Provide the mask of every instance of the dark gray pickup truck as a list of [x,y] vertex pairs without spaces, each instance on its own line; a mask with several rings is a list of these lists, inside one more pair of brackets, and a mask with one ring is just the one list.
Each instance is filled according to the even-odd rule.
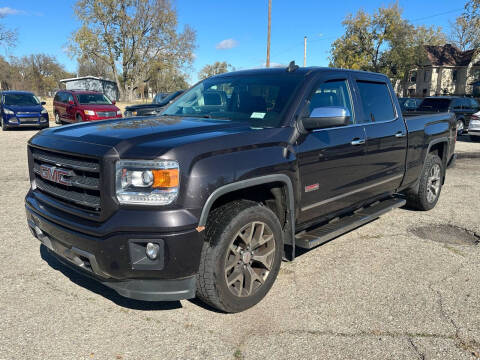
[[380,74],[323,68],[299,68],[291,63],[288,68],[261,69],[223,74],[206,79],[187,91],[158,116],[94,122],[44,130],[29,141],[28,152],[31,187],[25,199],[28,224],[33,234],[61,261],[129,298],[152,301],[185,299],[196,297],[225,312],[238,312],[255,305],[267,294],[276,279],[282,260],[293,260],[297,247],[309,249],[371,221],[390,210],[405,205],[421,210],[430,210],[437,203],[448,165],[453,161],[456,138],[455,118],[446,112],[404,119],[388,78]]

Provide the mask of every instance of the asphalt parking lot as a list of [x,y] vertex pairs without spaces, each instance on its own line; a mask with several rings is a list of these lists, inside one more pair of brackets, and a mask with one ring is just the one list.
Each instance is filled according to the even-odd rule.
[[36,131],[0,131],[0,256],[2,267],[0,275],[0,359],[271,359],[473,359],[480,356],[480,145],[462,138],[457,144],[459,156],[456,167],[450,170],[437,207],[428,213],[399,209],[389,213],[380,219],[301,255],[293,262],[283,264],[278,278],[272,290],[260,304],[243,313],[230,315],[215,312],[194,300],[168,303],[148,303],[124,299],[109,289],[75,274],[56,261],[31,235],[26,225],[23,198],[29,186],[26,158],[26,142]]

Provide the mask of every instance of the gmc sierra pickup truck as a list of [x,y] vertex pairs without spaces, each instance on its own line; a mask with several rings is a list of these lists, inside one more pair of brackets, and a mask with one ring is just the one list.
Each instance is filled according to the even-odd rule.
[[140,117],[64,126],[41,131],[28,142],[28,154],[31,188],[26,197],[27,221],[32,233],[61,261],[129,298],[151,301],[188,299],[197,296],[203,301],[224,312],[240,312],[258,303],[269,291],[277,276],[282,260],[293,260],[297,247],[309,249],[374,220],[387,211],[405,205],[421,210],[431,210],[437,203],[448,166],[454,159],[456,132],[454,115],[445,113],[404,118],[388,78],[381,74],[324,68],[300,68],[292,63],[287,68],[263,69],[234,72],[211,77],[193,86],[156,117]]

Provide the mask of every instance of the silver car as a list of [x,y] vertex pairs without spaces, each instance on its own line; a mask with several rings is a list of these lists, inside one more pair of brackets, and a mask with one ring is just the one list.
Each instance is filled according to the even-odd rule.
[[469,134],[471,140],[473,141],[480,142],[480,112],[474,113],[471,117],[468,129],[468,136]]

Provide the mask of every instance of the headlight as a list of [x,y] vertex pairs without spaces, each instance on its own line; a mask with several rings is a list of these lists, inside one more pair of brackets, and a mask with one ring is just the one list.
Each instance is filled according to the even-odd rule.
[[15,112],[9,109],[5,108],[4,109],[4,113],[9,115],[13,115],[14,113]]
[[42,109],[41,114],[48,114],[48,111],[46,109]]
[[122,114],[121,110],[118,110],[117,112],[117,116],[119,115],[123,115]]
[[179,167],[178,162],[167,160],[150,161],[134,160],[119,160],[116,164],[116,194],[118,201],[122,204],[162,205],[167,205],[173,202],[177,198],[179,187]]
[[95,116],[95,111],[91,110],[84,110],[84,114],[90,116]]

